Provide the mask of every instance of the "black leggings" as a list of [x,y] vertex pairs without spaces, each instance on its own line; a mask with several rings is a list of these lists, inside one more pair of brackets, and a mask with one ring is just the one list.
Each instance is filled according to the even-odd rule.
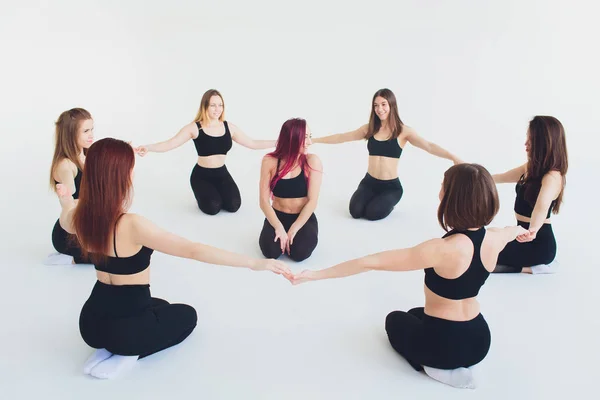
[[453,369],[472,366],[485,359],[491,344],[491,334],[487,323],[481,314],[469,321],[452,321],[429,316],[424,313],[424,307],[410,309],[408,313],[400,311],[394,311],[387,316],[385,326],[389,340],[393,348],[417,371],[421,371],[423,366],[441,369]]
[[370,220],[381,220],[388,216],[402,197],[403,193],[403,188],[400,182],[399,178],[388,180],[381,180],[374,178],[367,173],[352,196],[349,205],[349,212],[354,219],[363,218]]
[[[493,272],[496,273],[518,273],[522,272],[522,268],[551,263],[555,258],[557,250],[557,245],[551,224],[544,223],[538,231],[534,240],[530,242],[522,243],[515,240],[507,244],[498,257],[497,266]],[[526,222],[517,221],[518,225],[522,226],[523,228],[528,229],[530,224]]]
[[89,298],[84,305],[81,311],[79,322],[81,336],[90,347],[98,349],[105,349],[114,354],[128,356],[136,355],[142,358],[178,344],[188,337],[194,329],[197,323],[197,314],[193,307],[183,304],[170,304],[164,300],[151,297],[149,285],[125,285],[121,286],[109,285],[97,281]]
[[70,234],[60,226],[59,220],[57,220],[53,228],[52,235],[52,243],[56,251],[60,253],[72,256],[76,264],[87,264],[92,262],[87,257],[83,257],[82,251],[77,242],[75,235]]
[[190,178],[190,183],[199,208],[205,213],[213,216],[223,209],[229,212],[235,212],[241,207],[241,197],[239,189],[237,185],[228,171],[225,165],[217,168],[205,168],[196,164],[193,169]]
[[[290,252],[289,257],[295,261],[302,261],[310,257],[318,243],[318,222],[315,214],[313,213],[302,227],[296,234],[290,247]],[[278,259],[282,254],[279,240],[274,243],[275,235],[275,230],[266,218],[265,218],[262,230],[259,239],[259,245],[264,256],[267,258]],[[300,214],[289,214],[274,210],[278,218],[284,227],[286,233],[298,217]]]

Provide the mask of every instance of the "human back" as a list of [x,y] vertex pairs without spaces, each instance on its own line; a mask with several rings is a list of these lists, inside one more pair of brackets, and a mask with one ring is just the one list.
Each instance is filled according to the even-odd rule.
[[499,199],[494,180],[485,168],[476,164],[461,164],[453,167],[446,171],[440,192],[440,204],[438,210],[438,220],[443,229],[448,232],[439,240],[439,259],[435,261],[435,267],[425,268],[425,313],[431,316],[454,321],[470,321],[480,313],[480,307],[476,297],[495,266],[500,252],[507,244],[507,235],[505,229],[485,228],[493,219],[499,210]]

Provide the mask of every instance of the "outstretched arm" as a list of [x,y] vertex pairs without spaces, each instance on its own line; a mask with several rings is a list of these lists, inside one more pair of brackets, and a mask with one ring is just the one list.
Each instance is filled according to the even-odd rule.
[[195,123],[190,123],[182,128],[177,134],[168,140],[162,142],[140,146],[134,149],[139,156],[144,156],[148,152],[167,152],[181,146],[186,142],[191,139],[195,136],[197,131],[197,127]]
[[312,138],[312,143],[333,144],[337,144],[364,139],[367,133],[368,129],[368,125],[364,125],[359,128],[353,131],[342,133],[316,138]]
[[419,136],[415,130],[409,127],[405,126],[405,129],[407,133],[406,137],[408,142],[416,147],[426,151],[431,154],[438,157],[450,160],[455,164],[459,164],[463,161],[455,155],[438,145],[432,142],[427,141],[423,137]]
[[230,130],[232,135],[232,139],[237,143],[247,148],[255,150],[262,149],[271,148],[276,146],[276,140],[256,140],[251,138],[244,133],[240,128],[233,124],[229,123]]
[[526,242],[534,240],[539,230],[545,222],[548,210],[552,202],[559,194],[562,188],[562,177],[558,171],[551,171],[542,178],[541,187],[531,216],[529,229],[527,234],[520,235],[517,239],[520,242]]
[[294,277],[294,285],[305,281],[338,278],[346,277],[373,270],[388,271],[407,271],[424,269],[430,267],[441,267],[447,259],[452,253],[453,247],[446,240],[437,238],[439,239],[432,239],[410,248],[380,252],[356,259],[344,262],[329,268],[317,271],[312,271],[306,270]]
[[134,214],[133,225],[133,229],[135,240],[138,244],[154,249],[163,253],[179,257],[197,260],[205,263],[219,265],[237,267],[245,267],[256,271],[269,270],[275,273],[285,275],[289,280],[292,274],[288,267],[281,261],[270,259],[259,259],[243,255],[189,240],[164,230],[154,224],[145,218]]
[[514,183],[518,182],[521,176],[526,173],[527,163],[500,174],[494,174],[493,176],[494,182],[498,184],[505,183]]

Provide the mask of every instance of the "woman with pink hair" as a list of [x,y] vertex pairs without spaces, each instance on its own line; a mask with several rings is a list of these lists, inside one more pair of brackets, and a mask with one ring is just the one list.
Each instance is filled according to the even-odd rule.
[[265,216],[264,224],[259,239],[259,244],[264,257],[277,259],[285,252],[295,261],[302,261],[310,257],[318,243],[318,222],[315,214],[322,178],[322,163],[317,155],[308,153],[308,146],[312,145],[310,129],[304,119],[294,118],[286,121],[281,128],[275,151],[264,156],[261,167],[260,188],[260,206]]

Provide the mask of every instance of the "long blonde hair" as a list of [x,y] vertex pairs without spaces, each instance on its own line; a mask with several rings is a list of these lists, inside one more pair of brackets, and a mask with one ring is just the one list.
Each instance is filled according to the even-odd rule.
[[80,170],[84,169],[79,157],[80,149],[77,143],[78,133],[79,128],[82,122],[92,118],[91,114],[86,110],[82,108],[74,108],[61,113],[55,124],[55,148],[50,170],[50,184],[51,188],[55,189],[54,172],[59,162],[66,158],[73,162]]
[[199,109],[193,122],[200,122],[200,124],[208,123],[210,120],[208,114],[208,110],[210,103],[211,97],[215,96],[219,96],[223,104],[223,111],[219,119],[222,122],[225,118],[225,103],[222,96],[218,90],[214,89],[210,89],[204,93],[201,100]]

